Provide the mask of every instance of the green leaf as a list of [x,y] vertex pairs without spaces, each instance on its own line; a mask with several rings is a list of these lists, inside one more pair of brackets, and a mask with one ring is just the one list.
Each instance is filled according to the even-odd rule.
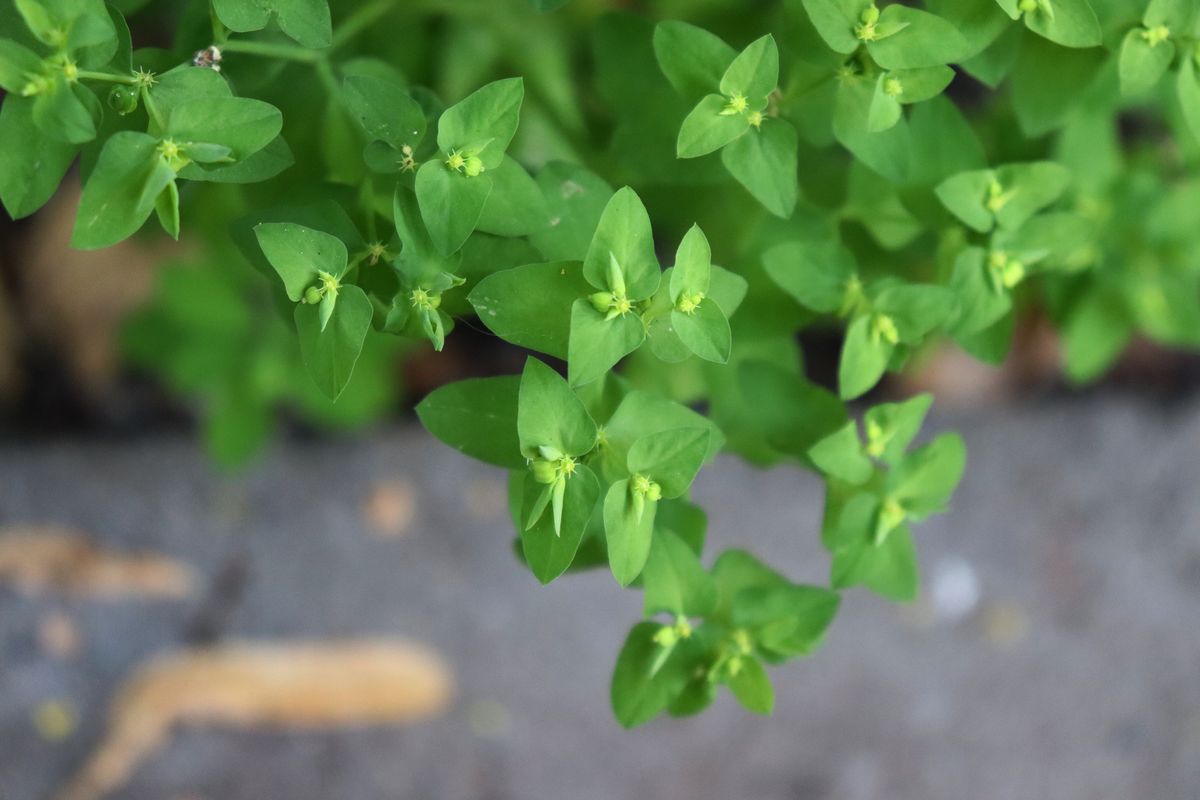
[[677,336],[692,353],[704,360],[719,364],[725,364],[729,360],[732,344],[730,325],[723,312],[712,299],[706,298],[690,313],[672,309],[670,318],[672,327]]
[[904,458],[889,477],[888,483],[892,497],[901,503],[910,516],[918,519],[932,513],[942,511],[960,480],[965,466],[966,454],[965,446],[959,434],[945,433]]
[[67,83],[60,75],[48,91],[35,95],[33,105],[33,119],[44,135],[56,140],[68,143],[81,144],[89,142],[96,138],[100,113],[99,104],[93,92],[83,85]]
[[772,713],[774,702],[774,692],[765,669],[760,661],[752,656],[745,656],[740,659],[740,668],[727,681],[732,692],[742,706],[753,713],[767,715]]
[[964,223],[973,229],[982,233],[990,232],[994,224],[993,214],[986,206],[988,188],[994,176],[991,170],[977,170],[954,175],[946,179],[935,187],[935,193],[944,206]]
[[423,425],[442,442],[464,454],[487,463],[511,469],[522,469],[525,465],[517,433],[518,398],[520,379],[516,376],[495,377],[460,380],[434,390],[416,406],[416,412]]
[[578,298],[571,305],[570,332],[568,347],[568,372],[571,385],[576,386],[587,384],[601,377],[627,355],[642,345],[646,334],[642,319],[635,313],[629,313],[609,319],[594,308],[587,298]]
[[592,286],[613,292],[618,288],[610,285],[610,271],[615,260],[623,276],[626,296],[633,302],[651,297],[657,291],[661,278],[661,270],[655,254],[650,219],[642,201],[632,189],[624,187],[614,194],[605,207],[588,250],[584,264],[584,275]]
[[522,453],[528,458],[540,458],[539,447],[552,447],[568,457],[578,457],[590,451],[596,443],[597,429],[583,404],[561,376],[548,366],[530,357],[526,362],[521,381],[519,397],[518,432]]
[[424,163],[417,172],[415,189],[422,216],[434,245],[442,255],[448,255],[459,250],[475,228],[493,187],[491,175],[485,174],[473,176],[458,173],[436,158]]
[[868,457],[864,454],[855,422],[851,421],[836,432],[816,443],[808,452],[810,459],[824,474],[855,485],[864,484],[874,473],[874,467]]
[[601,177],[581,166],[562,162],[550,162],[537,174],[537,182],[543,194],[547,215],[543,225],[532,233],[530,239],[546,259],[554,261],[563,260],[581,261],[585,258],[603,211],[613,194],[612,188]]
[[903,119],[885,131],[871,132],[869,123],[871,106],[874,95],[875,83],[857,76],[837,80],[832,128],[835,138],[861,162],[894,183],[902,183],[907,180],[910,156],[914,146],[909,129]]
[[873,337],[871,331],[872,317],[869,313],[856,317],[847,330],[840,357],[838,378],[840,396],[846,400],[857,398],[875,386],[883,375],[894,351],[894,346],[881,337]]
[[1098,288],[1085,293],[1074,305],[1067,317],[1063,331],[1065,342],[1065,365],[1068,378],[1077,383],[1088,382],[1101,376],[1125,350],[1134,334],[1134,328],[1123,298],[1114,292]]
[[599,449],[605,476],[609,480],[615,480],[628,474],[628,451],[638,439],[653,433],[682,428],[701,427],[710,430],[710,439],[705,461],[711,460],[725,443],[722,433],[711,420],[687,407],[651,391],[633,390],[626,394],[605,425],[605,445]]
[[900,460],[922,426],[925,417],[932,403],[932,395],[922,394],[900,403],[889,403],[877,405],[866,412],[865,421],[868,433],[868,447],[872,449],[872,455],[888,463],[893,464]]
[[290,148],[282,137],[276,137],[264,147],[241,160],[230,164],[192,164],[185,166],[178,175],[185,180],[228,183],[253,183],[271,179],[295,164],[295,159]]
[[859,0],[803,0],[804,9],[820,36],[835,52],[849,54],[857,50],[861,43],[854,32],[855,25],[859,23],[859,14],[870,4]]
[[524,236],[540,229],[548,217],[542,192],[532,177],[514,160],[505,156],[498,167],[488,173],[493,183],[493,188],[486,201],[476,226],[478,230],[503,236],[512,237]]
[[640,575],[649,557],[657,502],[646,500],[639,504],[635,502],[627,478],[611,484],[605,499],[603,513],[609,565],[614,577],[620,585],[627,586]]
[[819,647],[840,606],[840,594],[825,588],[793,584],[744,553],[732,559],[725,558],[731,551],[726,551],[714,566],[713,574],[721,588],[723,603],[728,606],[727,614],[732,625],[750,630],[759,648],[768,655],[788,658],[810,654]]
[[631,474],[643,474],[660,485],[663,496],[667,498],[676,498],[686,493],[708,455],[710,444],[710,429],[703,427],[689,427],[654,432],[638,438],[628,450],[627,466]]
[[711,576],[704,569],[694,551],[672,531],[659,527],[655,531],[652,541],[650,554],[643,571],[644,599],[644,611],[647,616],[661,612],[692,617],[709,615],[717,603],[717,587]]
[[1184,59],[1180,66],[1176,86],[1177,97],[1184,119],[1195,138],[1200,139],[1200,83],[1197,79],[1194,59]]
[[533,264],[497,272],[482,279],[470,293],[468,299],[480,319],[491,331],[505,340],[564,360],[568,359],[572,307],[574,302],[591,290],[583,277],[581,264],[574,262],[552,262],[544,264]]
[[4,89],[10,96],[15,95],[19,96],[29,80],[29,75],[39,75],[43,69],[42,59],[34,52],[18,43],[8,39],[0,39],[0,88]]
[[697,158],[721,149],[749,131],[751,126],[745,115],[724,113],[729,101],[721,95],[711,94],[703,98],[685,118],[680,129],[676,146],[677,157],[682,159]]
[[967,248],[956,258],[950,287],[957,297],[959,312],[952,331],[956,338],[978,333],[992,326],[1012,309],[1011,295],[1005,290],[997,290],[995,281],[991,280],[988,272],[987,255],[982,248]]
[[758,129],[753,129],[736,139],[721,151],[722,163],[742,186],[772,214],[786,219],[791,216],[798,198],[797,165],[798,135],[791,123],[781,119],[767,117]]
[[251,99],[231,97],[208,97],[173,105],[168,112],[165,125],[165,135],[181,143],[198,142],[217,144],[229,148],[235,160],[243,159],[263,148],[279,135],[282,125],[282,115],[278,109],[267,103]]
[[897,97],[887,91],[888,81],[892,80],[887,73],[881,73],[877,79],[868,115],[868,130],[873,133],[887,130],[895,125],[902,118],[902,107]]
[[1153,44],[1147,40],[1144,29],[1132,29],[1124,36],[1119,55],[1119,77],[1122,93],[1128,95],[1136,94],[1149,90],[1159,81],[1170,65],[1175,53],[1175,45],[1169,40],[1158,42]]
[[53,194],[78,152],[78,147],[42,136],[32,117],[33,101],[10,94],[0,107],[0,200],[9,216],[14,220],[26,217],[41,208]]
[[426,123],[424,110],[402,87],[393,82],[372,76],[362,75],[349,75],[343,82],[342,101],[370,138],[385,142],[397,149],[407,146],[415,149],[424,135]]
[[722,77],[737,55],[736,51],[717,36],[703,29],[680,21],[668,20],[659,23],[655,28],[653,40],[654,50],[659,66],[676,90],[689,99],[696,99],[719,91]]
[[487,170],[498,167],[518,127],[520,111],[524,94],[522,78],[509,78],[488,83],[445,111],[439,120],[437,144],[447,154],[457,151],[478,156]]
[[764,267],[767,274],[774,282],[803,306],[819,313],[830,314],[839,312],[848,297],[848,289],[856,278],[857,265],[853,254],[841,243],[832,239],[789,242],[772,248],[764,256]]
[[371,324],[373,309],[370,301],[362,290],[356,286],[345,284],[340,287],[336,303],[326,325],[322,328],[319,305],[298,304],[295,309],[295,319],[302,357],[310,375],[320,390],[332,400],[336,400],[349,382]]
[[895,326],[901,342],[911,345],[919,345],[930,332],[943,326],[952,316],[956,307],[953,293],[940,286],[924,284],[902,284],[889,287],[879,292],[872,301],[875,310],[890,317]]
[[[577,465],[574,474],[565,480],[561,524],[557,532],[552,514],[542,514],[536,523],[530,527],[523,526],[520,536],[524,558],[536,578],[545,585],[565,572],[574,559],[599,497],[600,488],[594,473],[584,465]],[[547,487],[535,481],[530,473],[525,475],[522,520],[528,516],[524,510],[530,509]]]
[[618,656],[612,678],[610,694],[612,707],[617,720],[624,728],[632,728],[646,723],[666,709],[671,700],[683,687],[685,677],[680,670],[672,668],[670,656],[665,666],[662,662],[662,647],[654,638],[660,628],[658,624],[650,622],[640,622],[632,628]]
[[735,57],[721,77],[719,91],[727,97],[744,96],[749,102],[749,110],[759,111],[766,107],[766,98],[778,86],[779,58],[777,45],[772,35],[768,34],[754,41]]
[[954,25],[937,15],[911,7],[896,4],[889,5],[882,10],[877,26],[886,29],[896,29],[896,33],[881,39],[867,42],[867,48],[872,58],[882,67],[889,70],[900,70],[939,66],[961,60],[969,50],[969,45]]
[[676,257],[670,280],[670,295],[673,302],[677,302],[683,293],[708,293],[711,271],[711,247],[701,228],[694,224],[684,236],[677,250]]
[[175,181],[171,180],[161,192],[155,202],[155,208],[156,214],[164,231],[174,239],[178,239],[180,230],[179,207],[179,191]]
[[899,602],[907,602],[916,599],[919,584],[919,574],[914,543],[907,525],[902,525],[891,532],[879,546],[872,544],[870,535],[878,509],[877,500],[870,494],[859,494],[848,503],[843,513],[837,541],[834,547],[830,581],[833,588],[844,588],[857,585],[864,585],[884,597]]
[[138,230],[154,210],[155,200],[173,177],[169,170],[164,174],[158,167],[163,163],[157,152],[158,140],[145,134],[128,131],[116,133],[106,141],[95,166],[84,187],[72,237],[72,246],[79,249],[99,249],[119,242]]
[[318,273],[323,271],[339,279],[346,271],[348,263],[347,247],[340,239],[330,234],[292,223],[260,223],[254,230],[259,245],[267,259],[282,281],[288,297],[294,302],[300,302],[306,290],[319,281]]
[[1022,132],[1030,138],[1040,136],[1065,123],[1093,84],[1106,73],[1101,67],[1107,60],[1107,53],[1101,49],[1065,50],[1040,37],[1026,36],[1021,43],[1019,56],[1011,80],[1013,106]]
[[1099,46],[1102,42],[1102,33],[1099,21],[1087,0],[1048,0],[1047,4],[1053,9],[1051,14],[1040,4],[1035,10],[1024,13],[1024,22],[1029,29],[1051,41],[1066,47],[1077,48],[1085,48]]
[[263,29],[274,15],[280,29],[291,38],[305,47],[318,49],[329,47],[332,42],[332,29],[329,8],[326,0],[256,0],[250,3],[243,0],[212,0],[213,11],[222,23],[235,32],[249,32]]

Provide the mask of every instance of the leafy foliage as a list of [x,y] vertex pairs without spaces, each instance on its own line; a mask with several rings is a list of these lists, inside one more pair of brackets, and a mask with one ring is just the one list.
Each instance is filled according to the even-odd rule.
[[[444,347],[461,321],[532,352],[521,374],[468,379],[434,390],[416,408],[422,422],[451,448],[507,470],[518,555],[540,583],[605,565],[619,584],[642,590],[644,612],[619,651],[611,687],[614,715],[625,726],[702,711],[723,684],[748,711],[769,714],[777,701],[766,668],[816,651],[850,586],[904,602],[920,591],[914,525],[945,509],[966,466],[958,434],[921,435],[932,398],[849,406],[928,348],[948,339],[982,361],[1003,360],[1019,314],[1040,307],[1063,331],[1067,376],[1082,381],[1101,375],[1136,334],[1181,347],[1200,345],[1200,242],[1194,222],[1200,187],[1191,172],[1200,156],[1200,14],[1195,0],[927,0],[919,4],[840,0],[701,4],[689,20],[664,19],[687,5],[649,1],[647,17],[564,0],[505,0],[492,4],[369,2],[331,6],[324,0],[213,0],[172,6],[179,25],[174,50],[135,49],[122,13],[98,0],[0,0],[0,201],[13,219],[37,212],[76,161],[84,184],[72,240],[76,248],[104,248],[136,234],[153,215],[172,238],[194,230],[202,254],[166,270],[154,301],[125,331],[128,357],[203,400],[209,446],[224,463],[244,461],[269,436],[279,409],[322,423],[360,425],[394,402],[387,361],[399,348]],[[690,498],[696,476],[723,450],[764,465],[792,461],[820,475],[827,489],[821,540],[830,557],[827,586],[798,585],[742,550],[705,553],[706,515]],[[835,392],[809,381],[794,336],[812,325],[844,331]]]

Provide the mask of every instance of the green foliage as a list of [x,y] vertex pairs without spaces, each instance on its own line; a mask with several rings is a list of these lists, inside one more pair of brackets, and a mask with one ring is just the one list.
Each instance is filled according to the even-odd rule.
[[[320,425],[361,426],[396,405],[393,359],[398,350],[452,347],[458,323],[533,352],[521,374],[467,379],[433,390],[416,407],[423,425],[454,449],[509,471],[509,500],[523,562],[542,584],[579,570],[608,567],[617,583],[643,592],[643,614],[621,648],[612,680],[612,709],[622,726],[702,711],[724,685],[748,711],[770,714],[776,702],[766,668],[816,651],[851,586],[902,602],[918,595],[917,524],[945,509],[966,465],[958,435],[921,436],[931,397],[875,403],[880,380],[947,342],[988,363],[1002,361],[1021,315],[1038,308],[1062,330],[1066,376],[1079,382],[1100,376],[1136,335],[1183,348],[1200,346],[1200,245],[1194,219],[1200,200],[1200,87],[1195,0],[934,0],[876,5],[868,0],[793,0],[779,4],[645,2],[635,14],[568,0],[499,0],[494,4],[213,0],[154,12],[179,24],[172,49],[135,49],[122,13],[98,0],[0,0],[0,201],[13,219],[37,212],[76,162],[84,185],[72,239],[77,248],[104,248],[136,234],[153,214],[170,237],[189,236],[196,255],[165,270],[153,300],[123,335],[128,359],[199,399],[207,445],[224,464],[244,462],[269,438],[280,411]],[[820,538],[829,555],[827,586],[798,585],[741,550],[706,551],[706,515],[690,498],[696,476],[723,450],[762,465],[791,461],[821,477],[827,490]],[[810,381],[795,334],[821,326],[842,334],[835,387]]]

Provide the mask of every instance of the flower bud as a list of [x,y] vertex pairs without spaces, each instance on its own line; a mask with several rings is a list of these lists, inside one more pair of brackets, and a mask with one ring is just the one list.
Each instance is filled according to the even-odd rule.
[[306,289],[302,302],[313,305],[317,304],[321,301],[322,293],[316,286],[311,286]]
[[465,159],[464,168],[464,174],[470,177],[476,177],[484,171],[484,166],[482,161],[478,156],[472,155]]
[[600,313],[607,313],[613,306],[615,302],[614,295],[610,292],[598,292],[590,295],[589,300],[596,311]]
[[542,460],[536,460],[530,463],[531,470],[534,480],[541,484],[551,484],[556,480],[558,471],[557,464],[554,462]]
[[110,91],[107,99],[109,107],[121,115],[125,115],[134,111],[138,106],[139,94],[137,90],[128,86],[118,85]]

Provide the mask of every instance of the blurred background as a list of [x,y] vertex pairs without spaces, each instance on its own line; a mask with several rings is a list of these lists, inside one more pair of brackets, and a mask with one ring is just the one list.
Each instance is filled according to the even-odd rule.
[[[916,532],[925,586],[918,602],[903,607],[851,590],[823,649],[811,659],[772,670],[778,702],[770,719],[749,716],[726,694],[703,716],[621,731],[608,708],[609,672],[641,600],[598,570],[541,587],[513,557],[503,473],[458,456],[425,433],[408,410],[429,390],[460,377],[518,372],[523,354],[462,323],[441,352],[372,337],[351,386],[335,406],[307,381],[286,319],[274,313],[265,283],[229,248],[213,247],[254,194],[185,196],[184,241],[145,236],[95,254],[67,249],[79,188],[72,174],[49,206],[27,221],[0,220],[0,800],[284,800],[328,798],[807,800],[1200,799],[1200,394],[1200,358],[1136,337],[1104,377],[1084,390],[1064,382],[1062,343],[1036,307],[1021,312],[1011,356],[1002,368],[982,365],[950,346],[923,354],[910,375],[887,382],[871,400],[934,392],[933,430],[961,430],[969,450],[968,470],[951,509]],[[763,472],[726,456],[700,474],[694,497],[709,512],[711,550],[743,545],[797,581],[825,582],[829,563],[817,540],[824,492],[815,475],[785,466]],[[440,23],[427,42],[417,31],[403,67],[454,99],[491,73],[549,74],[579,59],[567,32],[515,27],[546,47],[518,57],[505,43]],[[551,138],[547,130],[583,128],[549,83],[531,99],[518,152],[536,165],[588,144]],[[837,337],[814,329],[801,342],[809,375],[829,386],[836,370]],[[681,208],[650,194],[655,223],[707,215],[737,219],[747,199]],[[745,33],[754,25],[717,1],[652,3],[658,16],[721,14],[728,29]],[[135,39],[166,46],[170,3],[153,2],[138,20]],[[641,3],[579,2],[576,29],[601,7]],[[320,118],[298,100],[285,119]],[[621,176],[641,166],[606,162],[605,175]],[[393,47],[394,31],[370,32],[376,47]],[[332,139],[325,124],[289,136]],[[445,62],[426,51],[447,42]]]

